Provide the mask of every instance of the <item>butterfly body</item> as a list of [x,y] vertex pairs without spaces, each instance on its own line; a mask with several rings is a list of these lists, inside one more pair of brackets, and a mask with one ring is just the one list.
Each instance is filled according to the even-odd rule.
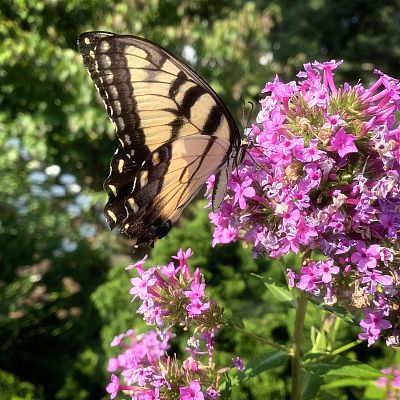
[[183,209],[196,194],[209,176],[216,172],[216,182],[212,205],[217,209],[223,198],[230,171],[242,158],[244,148],[240,142],[240,135],[235,121],[222,101],[208,84],[185,64],[160,46],[139,37],[100,32],[87,32],[79,36],[78,44],[85,66],[94,82],[112,121],[120,143],[111,161],[109,175],[103,184],[109,198],[105,208],[105,215],[111,229],[118,226],[122,232],[139,243],[153,244],[156,239],[165,236],[179,217]]

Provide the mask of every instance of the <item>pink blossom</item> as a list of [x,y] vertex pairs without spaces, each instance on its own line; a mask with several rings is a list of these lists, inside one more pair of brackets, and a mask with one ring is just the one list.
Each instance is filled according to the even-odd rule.
[[208,387],[206,392],[207,394],[207,398],[211,400],[216,400],[218,397],[218,391],[214,388],[210,386],[211,387]]
[[143,258],[134,264],[129,266],[125,267],[126,270],[130,270],[136,268],[138,271],[139,273],[144,270],[143,269],[142,267],[143,265],[146,261],[148,257],[147,253]]
[[[207,387],[207,397],[216,399],[218,395],[219,372],[214,368],[214,337],[216,333],[225,322],[223,311],[215,301],[209,299],[205,291],[206,286],[203,276],[198,268],[191,274],[187,260],[192,254],[191,250],[180,249],[177,255],[172,257],[175,261],[165,265],[138,270],[140,277],[132,280],[134,287],[130,290],[142,303],[138,310],[148,324],[157,326],[158,332],[152,331],[139,335],[130,330],[115,337],[112,344],[115,347],[119,346],[123,351],[109,360],[108,370],[114,373],[106,389],[113,399],[119,391],[129,391],[134,400],[158,400],[167,393],[174,398],[189,399],[205,399],[201,386]],[[169,348],[169,341],[174,335],[168,330],[173,326],[183,326],[186,330],[193,329],[195,335],[189,340],[186,350],[190,355],[183,363],[166,353]],[[189,386],[179,387],[176,382],[187,382]],[[127,385],[120,384],[117,372]]]
[[189,258],[193,255],[193,253],[191,249],[189,248],[185,251],[184,251],[181,249],[180,248],[176,256],[172,256],[172,258],[179,260],[180,268],[181,268],[183,273],[185,274],[187,278],[190,278],[190,273],[188,269],[187,260]]
[[358,152],[358,151],[357,147],[353,143],[356,139],[353,135],[349,134],[348,135],[342,127],[335,135],[331,143],[333,150],[337,150],[340,157],[344,158],[343,157],[350,153],[354,153]]
[[204,296],[205,288],[205,284],[203,283],[199,283],[194,281],[194,282],[191,283],[189,291],[183,291],[184,294],[191,300],[197,299],[202,297]]
[[199,315],[210,308],[210,304],[208,302],[204,303],[200,300],[199,299],[195,299],[185,308],[188,312],[189,317],[194,317]]
[[113,374],[111,376],[111,382],[107,385],[106,390],[110,395],[110,398],[113,399],[115,398],[118,393],[118,392],[120,389],[119,380],[117,376]]
[[214,248],[216,244],[221,243],[229,243],[236,239],[237,235],[237,233],[236,229],[230,226],[229,227],[221,229],[215,231],[213,235],[213,240],[212,245]]
[[318,151],[318,147],[319,141],[314,139],[309,141],[309,146],[302,149],[300,153],[301,153],[301,161],[309,162],[318,161],[325,156],[325,153],[319,150]]
[[368,328],[368,329],[362,332],[358,335],[358,338],[361,340],[367,340],[368,344],[368,348],[369,347],[379,339],[380,331],[381,333],[380,329],[374,328]]
[[182,387],[179,389],[180,393],[180,399],[183,400],[204,400],[204,396],[202,392],[201,391],[201,387],[198,381],[196,380],[191,382],[189,387]]
[[[252,245],[254,256],[265,255],[277,258],[289,253],[320,253],[324,258],[323,262],[307,262],[298,273],[287,271],[290,284],[333,302],[345,293],[351,296],[352,283],[357,282],[358,288],[367,296],[373,310],[377,311],[386,306],[387,320],[394,323],[397,319],[396,310],[389,306],[397,302],[398,267],[393,257],[400,249],[398,238],[400,230],[400,86],[399,81],[377,71],[377,79],[369,89],[359,83],[355,85],[335,83],[333,71],[342,63],[332,60],[324,63],[317,62],[306,64],[297,81],[286,84],[277,77],[265,86],[263,92],[268,94],[260,102],[261,109],[257,116],[257,126],[247,131],[249,142],[255,144],[248,147],[246,160],[232,174],[226,195],[219,211],[209,215],[214,226],[213,245],[240,240]],[[378,327],[362,327],[362,336],[370,345],[382,335],[395,336],[394,328],[380,332]],[[252,189],[249,197],[243,194],[248,188]]]
[[338,274],[339,272],[339,267],[333,265],[333,260],[330,260],[326,262],[320,262],[316,265],[318,265],[318,269],[321,276],[322,282],[327,283],[331,282],[332,278],[332,275]]
[[295,285],[295,281],[296,274],[291,269],[287,269],[287,275],[288,281],[288,285],[293,288]]
[[118,369],[120,365],[118,359],[116,358],[110,358],[108,361],[107,371],[110,372],[114,372]]
[[376,291],[377,283],[379,283],[382,285],[386,286],[390,286],[393,282],[391,277],[387,275],[383,275],[378,271],[372,271],[367,270],[366,272],[365,270],[365,274],[366,275],[361,278],[361,283],[369,283],[370,285],[370,292],[373,293]]
[[233,189],[235,193],[235,198],[234,203],[239,203],[240,208],[243,209],[246,207],[246,197],[250,198],[254,196],[255,192],[254,188],[250,187],[252,183],[252,179],[248,178],[241,183],[242,184],[236,183],[234,183],[233,188]]
[[356,250],[351,256],[351,261],[356,264],[358,269],[361,271],[363,271],[369,268],[371,269],[376,267],[379,257],[379,253],[375,246],[367,249],[364,241],[358,241],[356,246]]
[[134,286],[132,287],[129,293],[135,296],[133,298],[134,300],[137,296],[138,297],[143,300],[147,298],[148,296],[148,289],[156,284],[157,281],[149,271],[145,271],[147,272],[143,273],[141,278],[132,278],[130,283]]

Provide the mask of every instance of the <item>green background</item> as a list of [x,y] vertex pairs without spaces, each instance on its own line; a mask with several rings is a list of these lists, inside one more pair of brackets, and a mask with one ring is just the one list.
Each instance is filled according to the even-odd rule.
[[[285,80],[291,80],[306,61],[340,59],[345,61],[336,75],[337,80],[366,83],[371,80],[373,68],[377,68],[394,77],[399,77],[400,45],[400,1],[337,0],[265,1],[107,1],[5,0],[0,4],[0,264],[0,399],[98,399],[106,397],[104,387],[108,379],[105,369],[107,358],[112,354],[109,344],[113,336],[133,326],[140,332],[145,329],[128,295],[130,274],[122,268],[144,254],[148,248],[133,254],[128,240],[108,231],[101,212],[106,200],[101,184],[108,173],[108,164],[116,146],[113,132],[94,87],[83,67],[76,45],[77,35],[87,30],[103,30],[140,35],[159,43],[177,55],[192,53],[191,64],[222,97],[243,129],[249,114],[249,107],[244,108],[241,99],[257,103],[264,84],[278,74]],[[191,247],[196,252],[191,265],[203,267],[212,294],[246,321],[246,327],[255,333],[282,343],[290,341],[294,311],[275,301],[262,282],[250,273],[283,279],[280,265],[266,260],[253,260],[250,250],[238,245],[211,247],[211,229],[203,202],[193,202],[176,228],[156,246],[151,256],[155,264],[166,263],[179,247]],[[288,367],[261,374],[233,393],[234,399],[288,399],[290,371]],[[218,338],[218,363],[225,367],[233,355],[240,355],[247,362],[268,349],[238,334],[223,331]],[[378,368],[389,366],[391,354],[382,344],[368,349],[361,344],[349,355]],[[319,392],[320,399],[363,399],[366,383]],[[338,335],[338,346],[354,339],[358,330],[342,323]],[[323,315],[311,307],[307,316],[307,333],[311,326],[320,326]],[[52,176],[48,166],[59,165],[59,176]],[[174,342],[174,350],[180,354],[184,339]],[[296,265],[296,259],[287,260],[289,266]]]

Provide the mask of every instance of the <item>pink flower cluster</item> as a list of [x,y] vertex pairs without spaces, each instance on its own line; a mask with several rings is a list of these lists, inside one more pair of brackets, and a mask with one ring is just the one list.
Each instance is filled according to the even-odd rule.
[[176,256],[171,257],[176,261],[165,266],[153,267],[146,270],[142,266],[148,256],[129,268],[136,268],[139,277],[131,279],[132,287],[130,293],[134,295],[133,300],[138,297],[143,301],[137,313],[143,314],[144,320],[149,324],[154,324],[159,328],[167,329],[171,326],[178,325],[187,326],[189,322],[194,321],[198,330],[216,329],[222,324],[222,311],[215,302],[206,300],[205,291],[205,283],[198,267],[192,277],[186,260],[192,255],[191,248],[185,252],[181,249]]
[[[335,86],[333,70],[342,62],[331,62],[306,64],[305,70],[299,73],[297,82],[283,83],[277,78],[266,85],[262,92],[269,95],[260,101],[262,108],[257,117],[257,123],[248,132],[249,146],[245,160],[232,174],[227,194],[219,210],[209,215],[215,227],[213,245],[230,242],[240,239],[252,244],[255,255],[266,254],[276,258],[291,252],[303,255],[303,266],[298,273],[288,269],[288,280],[293,286],[316,295],[323,295],[327,303],[335,303],[338,299],[364,311],[360,338],[368,340],[369,346],[382,335],[388,338],[390,344],[397,343],[400,323],[399,307],[400,285],[399,275],[400,197],[400,112],[400,86],[398,81],[376,70],[377,79],[368,90],[362,84]],[[209,193],[214,185],[212,177],[208,182]],[[317,253],[319,261],[314,259]]]
[[381,372],[388,375],[394,376],[390,378],[384,377],[379,378],[376,382],[376,385],[380,388],[384,389],[387,393],[387,400],[396,400],[400,398],[400,369],[396,368],[386,368],[381,370]]
[[[111,345],[123,347],[123,353],[109,360],[108,371],[120,373],[124,380],[122,385],[117,375],[112,374],[111,380],[106,389],[112,399],[121,391],[130,395],[133,400],[179,399],[184,400],[194,399],[199,400],[218,398],[220,376],[230,368],[217,370],[213,360],[214,352],[214,336],[225,323],[223,311],[216,302],[209,299],[205,293],[205,281],[197,268],[192,277],[187,261],[192,253],[190,249],[186,251],[180,250],[168,265],[143,269],[147,256],[127,269],[136,269],[140,277],[130,279],[133,287],[129,292],[142,301],[138,311],[149,325],[156,325],[158,330],[135,336],[132,330],[115,338]],[[187,342],[186,350],[189,355],[182,363],[175,357],[168,356],[169,341],[174,335],[169,330],[172,326],[184,326],[185,331],[194,326],[194,334]],[[231,365],[243,371],[244,365],[237,356]]]
[[[135,392],[136,388],[140,388],[139,393],[132,399],[153,399],[159,391],[159,386],[163,385],[165,380],[161,371],[157,371],[157,366],[161,359],[165,354],[169,347],[169,341],[173,335],[168,332],[161,340],[156,332],[152,331],[136,336],[133,330],[128,330],[126,333],[116,336],[110,346],[120,346],[123,351],[117,357],[109,359],[107,370],[113,373],[119,371],[123,377],[125,384],[120,384],[119,379],[115,374],[112,374],[111,381],[106,388],[112,399],[116,396],[119,391],[123,390]],[[143,386],[151,377],[153,388],[143,390]]]

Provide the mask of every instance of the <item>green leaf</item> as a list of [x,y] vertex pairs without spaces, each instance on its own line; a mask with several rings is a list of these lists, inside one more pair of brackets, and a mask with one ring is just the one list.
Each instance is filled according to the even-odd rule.
[[344,387],[365,387],[368,385],[373,384],[373,381],[365,380],[361,380],[357,378],[344,378],[342,379],[336,379],[333,381],[325,384],[320,388],[323,390],[329,390]]
[[311,326],[310,338],[313,346],[311,350],[309,351],[314,352],[318,352],[318,350],[324,350],[326,349],[328,345],[327,333],[326,331],[317,329],[315,326]]
[[383,397],[384,393],[386,389],[384,388],[380,388],[376,387],[374,383],[373,383],[368,386],[364,393],[364,397],[362,397],[366,400],[381,400]]
[[320,376],[334,376],[355,377],[361,379],[372,379],[381,377],[383,374],[377,370],[366,364],[340,356],[336,356],[323,361],[307,364],[305,364],[306,370]]
[[269,278],[265,278],[255,274],[251,274],[261,279],[262,279],[264,283],[273,296],[279,301],[284,303],[294,308],[297,302],[297,301],[294,297],[291,291],[286,286],[281,283],[270,277]]
[[323,381],[323,379],[319,376],[313,373],[310,373],[303,371],[302,374],[303,389],[302,392],[302,400],[311,400],[315,399],[318,392]]
[[237,327],[241,329],[245,329],[245,325],[244,324],[243,319],[242,319],[236,315],[231,314],[229,318],[230,322],[232,323],[234,327]]
[[315,305],[321,309],[325,311],[327,311],[334,314],[340,318],[341,319],[351,324],[359,326],[355,319],[353,315],[344,307],[337,305],[329,305],[324,302],[322,298],[315,297],[311,296],[309,296],[309,300]]
[[[254,377],[267,370],[279,367],[286,365],[286,364],[290,357],[287,353],[281,350],[276,350],[265,353],[261,356],[257,357],[247,365],[245,371],[241,372],[239,371],[234,375],[230,377],[229,386],[237,386],[246,381]],[[225,381],[221,386],[221,390],[224,390],[226,387]]]

